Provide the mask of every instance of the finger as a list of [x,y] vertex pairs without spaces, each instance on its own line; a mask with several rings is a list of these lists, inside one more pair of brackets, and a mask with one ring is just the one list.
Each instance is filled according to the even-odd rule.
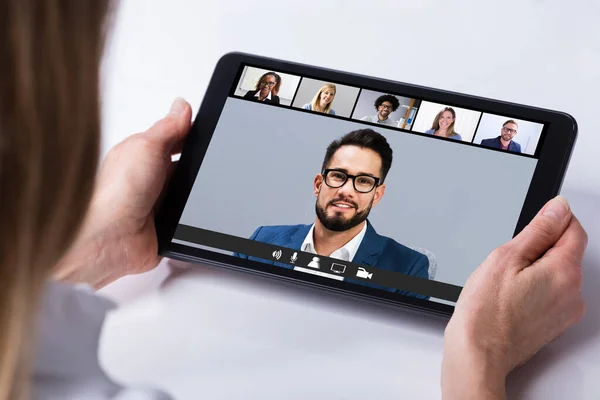
[[159,209],[164,201],[168,191],[168,184],[178,164],[178,161],[171,161],[168,165],[166,172],[166,179],[162,189],[160,193],[153,209],[154,212]]
[[573,215],[567,228],[563,235],[559,239],[556,244],[552,247],[544,257],[553,257],[557,255],[567,259],[576,265],[581,266],[586,248],[588,243],[588,235],[577,218]]
[[572,215],[567,200],[559,196],[547,203],[534,218],[508,245],[511,250],[512,255],[518,261],[517,265],[521,268],[529,266],[539,258],[560,239],[570,222]]
[[159,144],[164,151],[170,155],[180,151],[185,137],[189,131],[191,124],[191,117],[192,113],[191,106],[184,99],[176,98],[172,105],[169,113],[162,119],[157,122],[143,134],[150,138]]

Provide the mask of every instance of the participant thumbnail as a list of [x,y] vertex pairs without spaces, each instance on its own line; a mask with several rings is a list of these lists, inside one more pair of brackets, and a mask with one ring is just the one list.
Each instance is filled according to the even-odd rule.
[[410,129],[415,114],[419,106],[420,101],[415,99],[379,92],[367,90],[362,90],[354,111],[352,118],[362,121],[405,129]]
[[483,114],[473,143],[483,146],[516,153],[534,155],[543,129],[543,124],[520,120],[509,117],[490,114]]
[[349,118],[359,93],[360,89],[354,87],[336,84],[329,82],[307,78],[303,78],[301,82],[292,106],[295,107],[322,113],[341,116]]
[[290,105],[297,89],[301,78],[297,76],[270,70],[246,66],[243,71],[235,91],[234,95],[250,100],[273,104]]
[[481,116],[481,112],[435,103],[423,101],[420,107],[412,131],[418,132],[446,138],[468,142],[472,141],[474,135]]

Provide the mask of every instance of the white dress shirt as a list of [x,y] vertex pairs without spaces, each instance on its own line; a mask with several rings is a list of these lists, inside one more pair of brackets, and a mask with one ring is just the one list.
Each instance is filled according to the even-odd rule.
[[[268,95],[261,101],[270,100],[271,100],[271,91],[269,91]],[[260,101],[260,88],[254,96],[255,97],[259,99]]]
[[[353,238],[343,246],[332,253],[329,257],[339,259],[345,261],[352,262],[355,255],[365,235],[367,227],[367,223],[365,220],[362,230]],[[317,254],[315,250],[314,239],[314,223],[308,233],[301,246],[301,251]]]
[[398,122],[396,121],[391,120],[389,117],[385,120],[380,120],[377,114],[374,116],[366,116],[360,119],[364,121],[386,125],[391,126],[398,127]]

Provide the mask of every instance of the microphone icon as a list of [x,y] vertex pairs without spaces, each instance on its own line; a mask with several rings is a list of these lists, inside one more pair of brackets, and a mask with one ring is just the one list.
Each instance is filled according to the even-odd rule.
[[291,258],[291,262],[292,264],[296,262],[298,258],[297,256],[297,252],[294,252]]

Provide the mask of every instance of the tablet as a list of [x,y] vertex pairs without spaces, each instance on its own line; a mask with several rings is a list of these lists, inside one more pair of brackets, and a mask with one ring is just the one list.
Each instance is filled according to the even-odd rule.
[[515,236],[550,198],[558,195],[576,137],[576,120],[564,113],[246,54],[230,53],[219,60],[156,217],[159,253],[170,258],[213,264],[446,316],[450,315],[467,278],[489,253]]

